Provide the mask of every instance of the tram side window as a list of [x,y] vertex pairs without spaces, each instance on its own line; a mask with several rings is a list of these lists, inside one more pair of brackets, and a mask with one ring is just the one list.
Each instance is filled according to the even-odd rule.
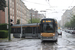
[[20,33],[21,32],[21,28],[17,28],[17,32]]
[[15,34],[15,27],[13,31]]
[[23,28],[23,35],[25,32],[25,28]]
[[34,35],[36,31],[36,27],[33,27],[33,33]]
[[40,32],[40,28],[39,26],[37,30],[38,32],[39,34]]
[[32,27],[26,27],[25,29],[25,33],[32,33]]
[[14,33],[14,28],[11,28],[11,33]]
[[14,33],[17,33],[17,28],[14,28]]

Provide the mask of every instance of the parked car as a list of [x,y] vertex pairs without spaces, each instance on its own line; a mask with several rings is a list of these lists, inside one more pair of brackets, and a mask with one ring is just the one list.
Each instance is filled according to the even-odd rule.
[[75,30],[71,30],[70,33],[75,34]]
[[68,29],[65,29],[65,32],[68,32]]
[[67,31],[69,34],[71,30],[69,29]]
[[58,29],[58,35],[62,35],[62,30],[60,29]]
[[65,32],[70,33],[70,30],[69,29],[65,29]]

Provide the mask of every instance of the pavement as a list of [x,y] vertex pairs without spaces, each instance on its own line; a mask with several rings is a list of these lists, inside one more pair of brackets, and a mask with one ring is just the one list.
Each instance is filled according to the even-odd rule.
[[58,41],[57,42],[47,41],[43,41],[42,43],[40,39],[27,39],[25,38],[26,39],[15,38],[11,38],[13,39],[9,42],[4,42],[0,43],[0,50],[75,50],[75,34],[73,34],[67,33],[63,31],[61,36],[60,34],[58,37]]
[[19,38],[11,38],[11,41],[8,40],[8,38],[4,39],[0,38],[0,42],[14,42],[22,40],[22,37],[21,39]]

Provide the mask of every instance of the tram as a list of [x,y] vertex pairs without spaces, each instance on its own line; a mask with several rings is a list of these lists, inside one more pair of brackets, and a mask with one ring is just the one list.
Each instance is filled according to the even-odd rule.
[[41,39],[42,41],[46,40],[55,41],[57,42],[58,37],[57,28],[57,20],[49,18],[44,18],[46,19],[42,19],[40,24],[41,30]]
[[[21,33],[21,29],[22,29],[22,38],[29,38],[27,37],[34,38],[40,38],[40,34],[39,23],[31,23],[33,24],[29,24],[17,25],[13,25],[11,28],[11,33],[13,33],[13,36],[16,38],[20,38]],[[21,28],[21,27],[22,27],[23,28]]]

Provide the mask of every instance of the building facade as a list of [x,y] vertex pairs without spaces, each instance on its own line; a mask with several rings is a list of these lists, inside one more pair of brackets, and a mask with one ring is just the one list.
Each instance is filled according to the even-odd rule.
[[[17,24],[19,19],[20,22],[18,23],[23,24],[27,24],[28,22],[31,18],[32,15],[32,18],[37,18],[41,19],[45,17],[43,14],[39,14],[37,10],[29,9],[28,9],[22,1],[23,0],[9,0],[9,5],[10,15],[10,19],[14,20],[13,21],[12,24]],[[7,7],[5,8],[5,12],[1,11],[0,12],[0,23],[8,23],[8,0],[6,0],[6,3]],[[3,16],[2,17],[2,15],[3,15]]]
[[5,12],[1,10],[0,11],[0,24],[5,23]]
[[[40,20],[45,17],[43,14],[39,14],[37,10],[30,9],[29,11],[30,13],[30,17],[34,18],[39,18]],[[30,18],[30,19],[31,19],[32,18]]]
[[61,21],[61,26],[64,26],[66,22],[70,22],[71,18],[72,20],[73,15],[75,15],[75,5],[72,9],[68,10],[67,9],[63,15],[62,14]]
[[70,22],[71,16],[72,16],[71,12],[73,11],[69,10],[66,10],[64,14],[63,14],[61,18],[62,18],[61,21],[61,23],[62,21],[61,26],[64,26],[66,24],[64,23]]
[[[29,11],[29,10],[21,0],[9,0],[9,5],[10,15],[10,19],[14,20],[13,21],[12,23],[14,24],[18,24],[17,23],[18,18],[20,20],[20,24],[24,24],[28,23],[28,19],[30,18],[29,14],[30,16]],[[3,18],[3,20],[0,21],[0,23],[8,23],[8,0],[6,0],[6,3],[7,7],[5,8],[5,12],[3,12],[5,14],[4,17],[5,18],[2,17],[0,17],[1,20]],[[3,11],[0,11],[1,12]],[[4,22],[1,22],[2,21]],[[1,14],[2,14],[2,13],[1,13]]]
[[29,15],[29,11],[27,7],[25,5],[21,0],[16,0],[16,4],[17,2],[16,7],[16,13],[17,19],[20,19],[20,24],[24,24],[28,23]]

